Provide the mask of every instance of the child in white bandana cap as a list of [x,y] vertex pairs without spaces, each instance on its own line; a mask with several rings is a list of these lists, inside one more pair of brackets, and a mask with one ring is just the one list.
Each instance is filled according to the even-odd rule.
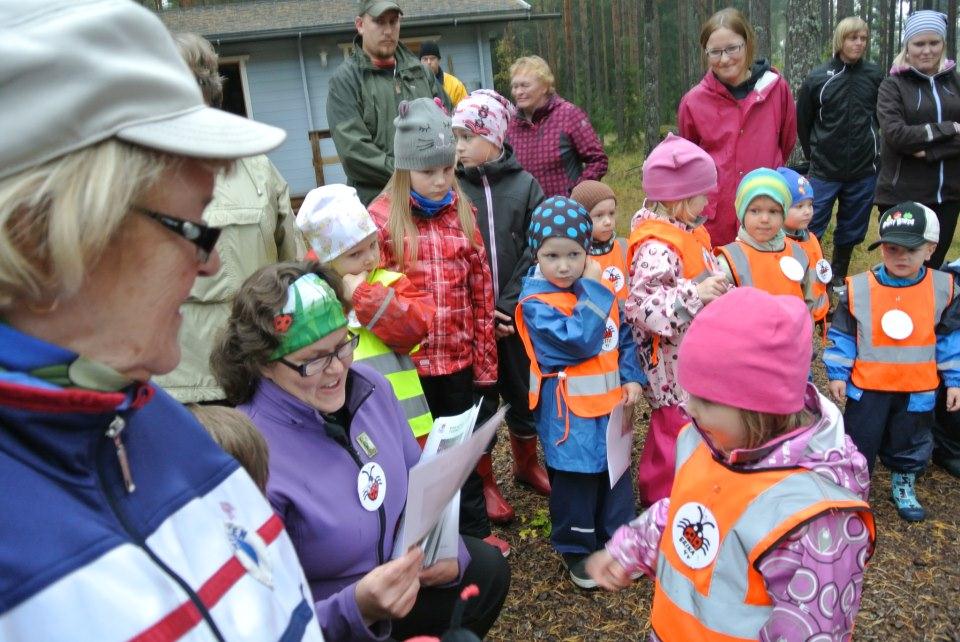
[[388,378],[405,412],[414,435],[422,444],[431,429],[433,421],[416,370],[409,356],[426,337],[435,313],[435,306],[431,295],[416,288],[405,275],[380,268],[381,256],[376,226],[352,187],[336,184],[313,189],[306,197],[297,215],[297,224],[312,248],[308,256],[333,269],[343,280],[346,298],[351,299],[353,308],[348,323],[362,337],[354,356],[356,362],[363,361]]

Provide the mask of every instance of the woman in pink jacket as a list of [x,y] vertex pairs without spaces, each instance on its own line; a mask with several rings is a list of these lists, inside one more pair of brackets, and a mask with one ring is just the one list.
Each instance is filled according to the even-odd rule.
[[718,192],[712,196],[703,214],[709,218],[705,224],[714,246],[720,246],[735,240],[738,225],[734,205],[735,192],[740,179],[751,170],[761,167],[777,167],[785,164],[796,142],[796,110],[789,84],[765,59],[754,61],[755,37],[751,26],[737,9],[727,8],[714,14],[703,26],[699,42],[706,56],[708,70],[703,79],[682,98],[678,111],[679,134],[701,147],[713,158],[718,170]]

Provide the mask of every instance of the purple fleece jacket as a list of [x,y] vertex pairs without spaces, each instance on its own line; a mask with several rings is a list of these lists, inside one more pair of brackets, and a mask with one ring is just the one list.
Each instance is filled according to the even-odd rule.
[[[825,514],[799,527],[780,544],[759,560],[759,569],[773,603],[772,614],[759,633],[759,641],[801,642],[825,634],[825,639],[850,640],[861,599],[864,567],[872,552],[863,521],[856,513],[839,512]],[[844,432],[841,413],[837,407],[808,383],[805,407],[817,417],[812,425],[800,428],[753,450],[736,450],[726,457],[726,464],[751,470],[773,467],[798,466],[811,470],[855,493],[864,500],[868,500],[870,479],[865,459]],[[670,499],[666,498],[657,502],[631,523],[618,529],[606,548],[629,573],[641,572],[654,578],[660,540],[667,521]],[[813,448],[814,443],[831,445],[826,448]]]
[[[251,402],[237,407],[248,415],[267,440],[270,450],[268,499],[285,524],[309,583],[320,625],[327,640],[385,640],[391,633],[389,620],[366,627],[355,599],[356,582],[381,562],[378,553],[381,525],[379,512],[364,510],[358,495],[359,467],[349,452],[325,432],[325,421],[317,410],[286,392],[267,379],[262,379]],[[348,377],[346,405],[353,419],[348,429],[350,444],[364,466],[373,460],[383,468],[385,480],[384,525],[382,559],[389,562],[396,532],[406,502],[408,470],[419,460],[420,451],[401,408],[387,380],[364,364],[353,364]],[[378,449],[373,457],[368,456],[356,440],[363,431]],[[461,577],[470,561],[469,554],[461,540],[458,558]]]

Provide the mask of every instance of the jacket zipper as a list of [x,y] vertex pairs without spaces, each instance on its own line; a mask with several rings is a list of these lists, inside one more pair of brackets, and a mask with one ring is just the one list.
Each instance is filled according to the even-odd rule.
[[877,166],[877,158],[879,154],[876,132],[874,130],[872,123],[870,125],[870,131],[873,139],[874,149],[874,156],[872,165],[875,173],[878,171]]
[[490,252],[493,290],[495,304],[499,299],[499,270],[495,234],[494,217],[492,199],[492,194],[489,182],[484,172],[481,167],[480,172],[483,185],[486,202],[488,225],[488,234],[490,241]]
[[[383,551],[383,547],[385,539],[386,521],[386,517],[384,505],[382,503],[378,509],[379,533],[377,552],[378,565],[382,565],[385,561],[385,557]],[[350,437],[349,427],[344,426],[345,441],[341,442],[338,438],[332,440],[342,446],[353,460],[358,468],[358,475],[363,466],[360,456],[353,447]],[[373,390],[369,390],[360,400],[355,410],[351,415],[353,415],[368,398],[372,394]]]
[[[942,121],[942,107],[936,87],[935,76],[931,76],[929,80],[934,100],[937,110],[937,121],[938,123]],[[944,179],[944,162],[942,159],[939,163],[939,169],[937,199],[938,204],[942,203],[942,190]]]
[[[111,510],[126,534],[135,545],[142,549],[155,564],[186,593],[210,629],[215,638],[220,642],[227,642],[213,620],[211,614],[198,595],[187,582],[173,571],[147,544],[145,539],[133,528],[120,508],[117,498],[111,492],[98,455],[97,460],[97,472],[100,483]],[[133,484],[129,477],[130,472],[125,449],[122,443],[120,435],[127,422],[118,414],[111,422],[106,432],[106,437],[112,440],[117,452],[128,493],[133,491]],[[98,450],[103,448],[102,443]]]

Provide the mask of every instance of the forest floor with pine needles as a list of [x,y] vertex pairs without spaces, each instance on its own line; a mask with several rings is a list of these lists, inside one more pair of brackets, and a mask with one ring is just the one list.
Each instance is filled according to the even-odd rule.
[[[878,465],[873,480],[870,501],[876,516],[877,550],[865,573],[863,597],[854,635],[856,640],[960,642],[960,481],[933,465],[918,481],[918,497],[928,510],[927,520],[911,525],[899,519],[890,500],[890,473]],[[512,586],[498,622],[487,638],[496,641],[551,640],[644,640],[648,634],[653,583],[642,577],[630,589],[613,594],[600,591],[581,591],[570,582],[562,561],[550,547],[548,501],[511,481],[509,445],[504,427],[494,453],[495,468],[504,495],[518,513],[513,523],[494,530],[511,543]],[[643,200],[640,178],[641,154],[613,155],[607,181],[619,196],[620,234],[626,236],[630,217]],[[642,402],[635,412],[635,462],[647,431],[649,409]],[[855,252],[850,274],[863,270],[879,260],[879,254],[866,252],[866,243]],[[823,392],[827,381],[821,361],[814,363],[814,380]],[[954,243],[947,257],[960,257],[960,244]],[[824,254],[830,258],[830,231],[824,240]],[[867,240],[876,238],[875,216]]]

